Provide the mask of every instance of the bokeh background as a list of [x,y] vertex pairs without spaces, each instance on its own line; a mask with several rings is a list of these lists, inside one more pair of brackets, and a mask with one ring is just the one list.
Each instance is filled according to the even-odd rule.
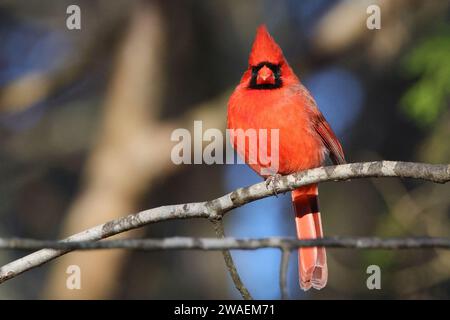
[[[192,128],[193,120],[202,120],[205,128],[225,128],[227,99],[247,65],[247,59],[257,25],[265,22],[296,72],[315,97],[319,106],[342,141],[349,162],[385,159],[439,163],[450,163],[450,18],[448,1],[385,0],[359,1],[316,0],[248,1],[229,0],[215,1],[21,1],[1,1],[0,13],[0,236],[56,239],[112,219],[149,207],[211,199],[235,188],[261,181],[245,165],[172,165],[170,133],[176,128]],[[117,250],[70,254],[0,285],[0,298],[86,298],[203,299],[238,298],[219,252],[180,251],[160,252],[130,252]],[[379,236],[450,236],[450,186],[396,179],[365,180],[321,184],[321,207],[326,235]],[[298,287],[296,254],[291,256],[288,281],[290,296],[297,299],[398,298],[450,298],[450,252],[437,250],[385,251],[329,249],[329,284],[325,290],[302,293]],[[252,203],[225,216],[226,234],[239,237],[294,236],[295,232],[289,194]],[[241,276],[255,298],[277,299],[280,295],[278,284],[280,253],[276,250],[233,251]],[[127,235],[132,237],[215,236],[211,224],[201,219],[158,223]],[[66,290],[66,267],[72,264],[81,266],[82,290]],[[81,6],[81,30],[66,29],[66,7],[72,3]],[[381,7],[381,30],[366,29],[366,8],[372,3]],[[368,290],[366,268],[375,263],[382,270],[382,290]],[[0,251],[0,265],[20,257],[24,252]]]

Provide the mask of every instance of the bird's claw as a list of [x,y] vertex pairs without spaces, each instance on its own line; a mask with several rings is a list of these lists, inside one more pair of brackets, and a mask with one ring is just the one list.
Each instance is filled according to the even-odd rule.
[[276,174],[268,177],[265,182],[266,186],[267,189],[272,191],[277,198],[278,196],[278,190],[277,190],[280,180],[282,176],[280,174]]

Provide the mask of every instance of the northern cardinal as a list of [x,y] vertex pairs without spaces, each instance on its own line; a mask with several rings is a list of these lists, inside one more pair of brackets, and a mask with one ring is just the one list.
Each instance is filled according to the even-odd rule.
[[[273,178],[272,174],[262,174],[262,169],[267,166],[267,162],[259,161],[253,162],[249,161],[249,143],[239,147],[236,133],[238,128],[244,131],[248,129],[264,130],[279,129],[279,144],[278,148],[279,166],[274,175],[284,175],[321,166],[327,153],[335,165],[345,163],[344,152],[336,136],[318,108],[312,96],[299,80],[287,62],[280,48],[267,31],[265,24],[258,27],[249,58],[248,67],[229,100],[228,107],[228,128],[230,132],[230,140],[237,152],[253,170],[265,178]],[[292,190],[292,197],[298,239],[310,239],[323,237],[320,213],[318,207],[318,188],[317,183]],[[304,291],[311,288],[320,289],[326,285],[328,274],[325,248],[321,247],[299,248],[299,278],[300,286]],[[257,149],[263,148],[265,145],[258,134]],[[270,146],[270,135],[266,135]]]

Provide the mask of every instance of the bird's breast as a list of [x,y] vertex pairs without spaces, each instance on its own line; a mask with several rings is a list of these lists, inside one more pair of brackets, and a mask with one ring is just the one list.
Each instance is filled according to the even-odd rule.
[[[281,90],[247,90],[247,92],[235,92],[230,99],[228,110],[228,129],[252,130],[258,132],[256,136],[256,146],[247,145],[250,141],[243,147],[239,147],[237,137],[232,135],[231,140],[238,153],[256,172],[265,164],[258,160],[256,164],[249,163],[250,153],[256,151],[261,154],[266,154],[271,160],[278,156],[278,166],[277,173],[286,174],[319,166],[323,163],[325,153],[325,149],[319,136],[313,128],[309,111],[302,97],[287,94]],[[277,148],[272,147],[277,144]]]

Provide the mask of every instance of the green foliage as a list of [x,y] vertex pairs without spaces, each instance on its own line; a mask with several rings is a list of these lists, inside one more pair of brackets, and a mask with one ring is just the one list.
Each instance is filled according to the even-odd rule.
[[364,263],[367,265],[375,264],[379,266],[384,270],[391,269],[392,269],[395,264],[395,260],[396,256],[395,251],[391,250],[392,251],[386,250],[367,250],[362,253]]
[[[374,232],[377,235],[381,237],[400,237],[405,236],[405,230],[392,215],[387,212],[386,211],[383,215],[379,216]],[[395,251],[379,250],[368,250],[363,253],[363,259],[366,264],[377,264],[383,269],[393,268],[396,262],[396,255]]]
[[431,125],[440,115],[447,105],[448,99],[450,95],[450,35],[432,37],[425,40],[404,58],[404,68],[409,76],[419,77],[419,80],[410,88],[405,93],[401,101],[401,106],[406,115],[418,125],[424,127]]

